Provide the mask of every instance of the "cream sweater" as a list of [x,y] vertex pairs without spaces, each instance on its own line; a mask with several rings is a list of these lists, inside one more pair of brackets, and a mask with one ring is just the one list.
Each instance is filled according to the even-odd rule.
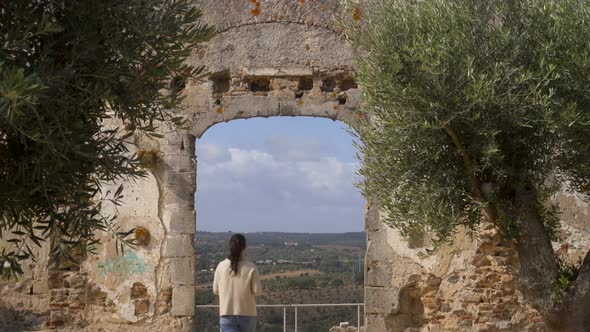
[[246,260],[241,260],[238,264],[238,272],[236,276],[231,270],[229,258],[219,263],[214,274],[213,290],[214,294],[219,295],[220,311],[220,316],[228,315],[257,316],[255,296],[261,295],[262,290],[258,273],[254,264]]

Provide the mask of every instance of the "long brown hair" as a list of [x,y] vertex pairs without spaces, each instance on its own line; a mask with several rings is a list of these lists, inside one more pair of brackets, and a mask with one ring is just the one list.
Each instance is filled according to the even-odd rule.
[[238,273],[238,263],[241,257],[242,252],[246,247],[246,240],[243,234],[235,234],[230,238],[229,245],[230,253],[227,258],[230,260],[230,267],[232,272],[234,272],[234,275]]

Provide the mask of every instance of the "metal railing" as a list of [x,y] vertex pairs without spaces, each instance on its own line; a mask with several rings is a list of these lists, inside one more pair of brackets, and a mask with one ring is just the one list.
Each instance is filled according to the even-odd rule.
[[[287,330],[287,308],[294,307],[294,331],[298,332],[298,308],[303,307],[352,307],[357,306],[357,332],[360,332],[361,326],[361,307],[364,307],[364,303],[334,303],[332,304],[275,304],[257,305],[257,308],[278,307],[283,307],[283,331],[286,332]],[[220,305],[196,305],[197,308],[218,308]]]

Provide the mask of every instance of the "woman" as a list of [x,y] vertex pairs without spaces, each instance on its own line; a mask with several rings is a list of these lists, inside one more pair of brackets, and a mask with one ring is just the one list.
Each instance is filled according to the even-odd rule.
[[236,234],[231,237],[229,244],[230,253],[226,260],[219,263],[215,271],[213,286],[213,290],[214,294],[219,295],[220,311],[220,324],[221,332],[254,332],[256,327],[256,315],[257,317],[255,297],[261,294],[262,290],[257,270],[254,264],[244,259],[243,253],[246,248],[246,238],[241,234]]

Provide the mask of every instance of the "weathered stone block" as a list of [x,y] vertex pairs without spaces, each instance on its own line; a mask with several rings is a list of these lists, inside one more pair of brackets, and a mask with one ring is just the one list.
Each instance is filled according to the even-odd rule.
[[184,286],[180,285],[173,288],[172,299],[172,309],[171,311],[174,316],[190,316],[194,315],[194,310],[195,290],[194,286]]
[[77,303],[85,303],[86,301],[86,290],[84,289],[70,289],[68,295],[67,302],[74,305]]
[[283,116],[296,116],[300,110],[298,105],[294,102],[290,102],[282,101],[279,106],[280,115]]
[[34,292],[34,294],[48,294],[50,290],[49,289],[48,284],[48,280],[37,280],[33,282],[32,288]]
[[164,142],[163,144],[159,145],[158,149],[158,153],[159,159],[163,159],[165,156],[170,155],[175,155],[194,156],[194,150],[190,151],[185,149],[186,148],[182,145],[178,144],[167,144]]
[[194,253],[194,234],[182,234],[180,235],[169,236],[164,240],[163,257],[193,257]]
[[384,287],[391,286],[391,281],[392,277],[390,272],[393,268],[386,270],[384,266],[374,261],[368,262],[367,266],[365,286]]
[[298,90],[299,80],[298,76],[297,78],[293,77],[294,78],[275,77],[270,80],[270,90],[279,90],[283,89]]
[[50,292],[50,298],[52,303],[56,303],[66,301],[70,292],[66,289],[52,289]]
[[162,205],[164,208],[178,210],[176,209],[185,210],[194,210],[194,200],[195,190],[194,186],[186,185],[174,185],[172,186],[166,186],[162,191]]
[[53,272],[49,274],[48,279],[48,288],[51,289],[58,289],[64,287],[63,273],[59,272]]
[[182,258],[176,258],[172,259],[171,263],[172,283],[179,285],[187,285],[191,286],[195,284],[195,266],[193,257],[184,257]]
[[54,324],[54,326],[59,326],[64,325],[62,324],[70,319],[70,318],[65,312],[59,311],[51,311],[49,316],[49,320],[48,325]]
[[185,233],[192,234],[196,233],[196,214],[194,210],[184,211],[165,210],[162,215],[162,219],[167,232],[172,233],[180,234]]
[[187,93],[183,103],[191,105],[192,109],[202,110],[206,110],[208,107],[208,97],[213,93],[217,93],[226,89],[222,88],[218,88],[220,82],[222,85],[227,83],[220,79],[215,81],[215,83],[211,84],[208,82],[203,83],[199,82],[192,84],[188,85],[186,89]]
[[194,145],[195,137],[187,133],[183,133],[179,132],[180,133],[170,133],[166,134],[162,141],[164,144],[161,145],[166,145],[175,146],[180,151],[185,151],[190,150],[194,151]]
[[384,316],[376,314],[367,314],[366,317],[367,322],[371,322],[370,323],[369,325],[365,327],[364,331],[367,332],[379,332],[388,331]]
[[391,287],[365,287],[365,312],[368,313],[383,314],[387,314],[396,313],[399,309],[399,289]]
[[163,182],[166,187],[171,187],[178,186],[186,188],[186,190],[195,192],[196,186],[196,167],[193,172],[180,172],[172,170],[166,170],[163,175]]
[[64,282],[64,287],[75,288],[81,288],[85,287],[86,283],[86,277],[83,275],[79,273],[73,272],[75,273],[69,272],[64,274],[63,278]]
[[224,118],[234,118],[232,119],[246,118],[260,116],[269,116],[278,115],[279,111],[279,102],[273,98],[268,98],[261,96],[243,95],[245,96],[233,97],[224,101],[223,108],[223,114]]
[[165,163],[165,168],[173,171],[182,172],[195,172],[196,166],[195,158],[190,155],[185,155],[169,154],[162,157],[162,161]]

